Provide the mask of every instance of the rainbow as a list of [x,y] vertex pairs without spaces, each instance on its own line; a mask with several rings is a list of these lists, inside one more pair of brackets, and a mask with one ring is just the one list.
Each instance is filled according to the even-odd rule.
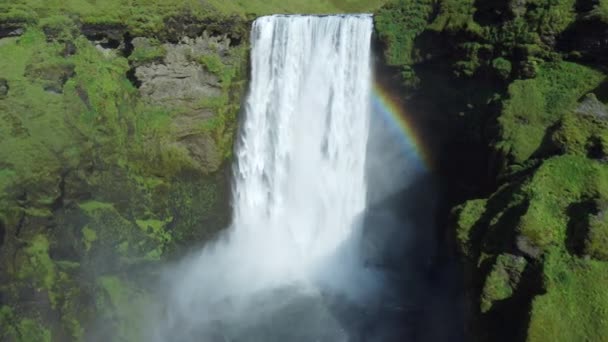
[[403,138],[403,147],[409,155],[413,155],[420,165],[426,169],[432,169],[432,160],[431,155],[422,142],[414,124],[398,101],[394,100],[390,92],[382,87],[378,82],[375,82],[373,91],[372,102],[372,107],[374,111],[379,113],[385,121],[397,130],[399,135]]

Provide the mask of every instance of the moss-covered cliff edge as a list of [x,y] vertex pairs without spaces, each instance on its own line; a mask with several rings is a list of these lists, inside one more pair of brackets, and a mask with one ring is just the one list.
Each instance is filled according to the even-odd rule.
[[607,149],[608,130],[607,111],[608,1],[547,0],[501,1],[467,0],[404,0],[388,3],[376,16],[378,34],[384,45],[385,59],[400,76],[408,101],[408,109],[420,116],[430,116],[437,122],[434,126],[444,138],[439,154],[439,168],[451,186],[452,203],[466,202],[455,207],[447,231],[465,262],[466,286],[472,320],[468,335],[474,341],[603,341],[608,334],[608,277],[606,201],[608,180]]

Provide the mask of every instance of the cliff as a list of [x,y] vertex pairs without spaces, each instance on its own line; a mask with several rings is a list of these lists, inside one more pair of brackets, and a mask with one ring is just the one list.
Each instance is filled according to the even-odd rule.
[[379,36],[383,43],[386,62],[398,71],[412,110],[437,118],[436,127],[445,137],[439,151],[439,172],[450,182],[452,203],[456,204],[447,231],[465,263],[466,285],[472,319],[469,335],[475,341],[601,341],[608,333],[608,297],[603,289],[608,279],[606,200],[608,195],[606,153],[608,140],[606,61],[608,49],[608,1],[541,0],[485,1],[481,0],[393,1],[379,11],[376,19]]

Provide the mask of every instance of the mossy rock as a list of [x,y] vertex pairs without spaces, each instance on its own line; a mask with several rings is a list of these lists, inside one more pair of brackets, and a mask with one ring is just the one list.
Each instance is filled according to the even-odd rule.
[[479,246],[473,246],[471,240],[474,233],[474,228],[482,224],[481,219],[486,210],[487,199],[477,199],[468,201],[454,210],[457,217],[456,230],[457,237],[460,249],[463,254],[470,257],[474,255],[473,252]]
[[589,68],[571,63],[564,62],[556,64],[544,64],[537,79],[516,81],[509,86],[510,99],[505,102],[503,112],[498,120],[501,129],[500,140],[495,144],[495,148],[507,158],[509,164],[522,164],[530,158],[545,155],[552,147],[545,144],[551,134],[550,128],[560,121],[562,116],[576,110],[579,98],[598,86],[605,76],[601,73]]
[[589,227],[588,234],[585,240],[584,249],[584,254],[588,255],[598,260],[608,261],[608,216],[606,212],[606,206],[602,206],[604,207],[597,215],[592,215],[589,221]]
[[4,341],[25,342],[32,341],[51,342],[51,331],[43,325],[37,320],[29,318],[22,318],[14,312],[14,310],[7,306],[0,306],[0,325],[3,329],[0,329],[0,339]]
[[549,252],[544,263],[545,294],[538,296],[533,300],[527,340],[532,342],[543,341],[603,341],[608,334],[608,292],[605,287],[608,282],[608,263],[577,258],[556,249]]
[[500,254],[497,258],[489,274],[487,275],[481,295],[481,312],[484,313],[492,309],[495,302],[507,299],[511,297],[516,289],[521,279],[523,273],[527,265],[526,259],[522,257],[508,254]]

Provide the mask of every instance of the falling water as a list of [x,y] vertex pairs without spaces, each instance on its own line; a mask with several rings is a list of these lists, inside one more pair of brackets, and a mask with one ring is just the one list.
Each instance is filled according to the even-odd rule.
[[[309,322],[307,340],[344,341],[340,326],[322,304],[319,294],[329,289],[345,296],[352,294],[351,288],[363,286],[352,274],[356,263],[351,247],[366,203],[365,165],[370,116],[371,65],[370,44],[373,22],[370,15],[343,16],[267,16],[254,21],[252,33],[252,68],[250,88],[236,154],[234,173],[234,216],[232,226],[226,235],[174,270],[171,276],[174,285],[169,297],[166,317],[158,332],[161,339],[176,341],[218,340],[245,341],[298,340],[292,335],[271,334],[277,322],[289,312],[311,311],[305,316],[322,329],[315,337]],[[264,325],[264,320],[273,322],[270,335],[255,337],[250,333],[252,327]],[[289,309],[302,298],[315,298],[295,309]]]
[[365,160],[369,122],[369,103],[371,78],[370,65],[370,38],[372,30],[371,16],[322,17],[288,16],[272,16],[258,19],[253,25],[252,80],[241,140],[238,147],[235,189],[234,220],[235,235],[248,241],[265,253],[260,265],[264,272],[280,273],[281,281],[291,277],[304,276],[348,238],[352,231],[355,218],[364,210],[366,193],[365,174]]

